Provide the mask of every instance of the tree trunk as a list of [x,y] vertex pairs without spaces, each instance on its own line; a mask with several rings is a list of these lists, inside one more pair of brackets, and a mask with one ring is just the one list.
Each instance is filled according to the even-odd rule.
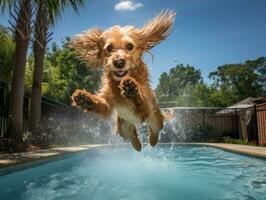
[[35,39],[33,48],[34,54],[34,66],[33,81],[32,90],[30,116],[30,129],[34,136],[38,138],[38,131],[40,127],[41,115],[41,105],[42,89],[43,73],[44,55],[47,42],[48,28],[49,24],[48,19],[47,5],[46,5],[45,1],[39,1],[35,25]]
[[25,69],[27,53],[29,43],[31,28],[31,19],[32,11],[31,2],[28,0],[22,0],[19,5],[19,12],[16,21],[15,40],[16,44],[15,55],[14,69],[12,81],[11,93],[10,100],[9,119],[9,123],[7,131],[5,135],[10,141],[7,145],[8,151],[13,152],[19,152],[25,150],[25,146],[23,143],[23,111],[24,89]]
[[44,54],[44,50],[39,48],[36,48],[34,51],[34,71],[33,78],[32,91],[30,109],[30,131],[32,131],[32,133],[36,133],[40,127],[41,113],[41,104],[42,90],[43,70],[43,64]]

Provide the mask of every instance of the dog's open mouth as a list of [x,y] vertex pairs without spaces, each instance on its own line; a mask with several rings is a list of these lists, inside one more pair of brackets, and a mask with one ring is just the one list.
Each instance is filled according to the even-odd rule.
[[115,76],[120,77],[118,78],[124,77],[127,73],[127,71],[121,70],[117,70],[119,71],[114,71]]

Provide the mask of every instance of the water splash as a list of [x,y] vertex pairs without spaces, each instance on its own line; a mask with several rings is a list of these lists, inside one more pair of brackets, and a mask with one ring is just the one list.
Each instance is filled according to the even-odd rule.
[[[44,137],[48,138],[51,143],[62,145],[78,145],[92,143],[124,143],[123,139],[116,134],[116,118],[114,114],[109,119],[101,119],[97,114],[89,112],[91,113],[83,113],[67,115],[59,113],[47,117],[47,123],[44,123],[43,133]],[[169,108],[170,112],[174,114],[172,120],[164,122],[164,126],[159,135],[159,142],[169,143],[184,142],[192,141],[200,137],[202,133],[200,125],[201,121],[202,113],[191,110]],[[137,124],[136,126],[141,142],[144,143],[148,141],[148,129],[144,122],[144,124]]]

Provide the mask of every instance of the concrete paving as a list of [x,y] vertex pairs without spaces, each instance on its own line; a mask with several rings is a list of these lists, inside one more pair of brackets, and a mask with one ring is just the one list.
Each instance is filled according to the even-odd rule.
[[38,150],[29,152],[19,153],[13,153],[11,154],[7,153],[1,154],[0,152],[0,169],[2,168],[14,166],[22,164],[40,160],[48,159],[53,157],[60,156],[71,153],[78,152],[102,146],[106,146],[106,144],[91,144],[89,145],[85,145],[69,147],[61,147]]

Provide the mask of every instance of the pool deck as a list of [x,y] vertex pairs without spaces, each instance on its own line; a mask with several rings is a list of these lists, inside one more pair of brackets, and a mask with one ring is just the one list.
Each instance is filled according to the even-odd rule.
[[[42,150],[38,150],[29,152],[21,153],[14,153],[10,154],[4,153],[0,154],[0,169],[2,169],[30,163],[41,160],[47,160],[51,158],[55,158],[59,156],[61,156],[72,153],[84,151],[93,148],[105,146],[109,146],[112,144],[92,144],[88,145],[84,145],[71,147],[65,147],[51,148]],[[188,144],[204,145],[218,148],[229,151],[252,156],[260,157],[266,159],[266,147],[251,146],[243,145],[232,144],[216,143],[190,143]]]
[[109,144],[88,144],[90,145],[85,145],[69,147],[60,147],[45,149],[37,150],[28,152],[18,153],[0,153],[0,169],[2,169],[8,167],[12,167],[23,164],[30,163],[41,160],[44,160],[61,156],[72,153],[84,151],[89,149],[103,146],[107,146]]
[[257,157],[261,158],[266,159],[266,147],[254,146],[244,145],[234,144],[216,143],[196,143],[198,144],[207,145],[205,146],[210,146],[218,148],[229,151],[241,154]]

